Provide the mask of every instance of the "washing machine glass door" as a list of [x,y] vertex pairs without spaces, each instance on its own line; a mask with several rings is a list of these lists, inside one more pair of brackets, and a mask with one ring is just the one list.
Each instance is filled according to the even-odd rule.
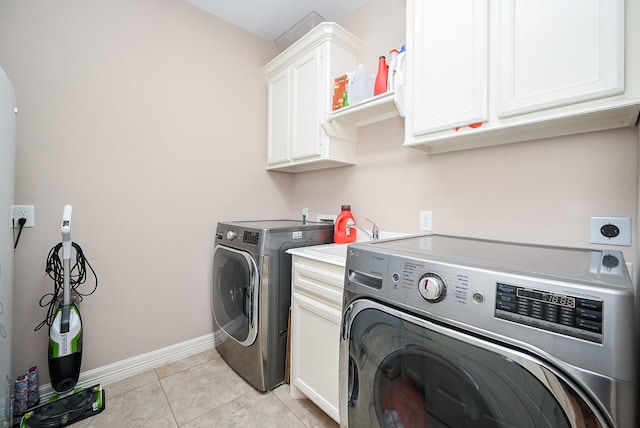
[[257,335],[259,276],[256,262],[250,253],[219,245],[214,248],[213,263],[212,292],[212,307],[214,319],[218,327],[233,339],[245,346],[253,345]]
[[532,428],[567,428],[572,427],[597,428],[608,426],[592,404],[577,392],[571,381],[531,356],[499,346],[485,340],[387,308],[371,301],[358,300],[347,311],[342,325],[346,328],[341,345],[349,348],[341,351],[342,359],[348,354],[348,362],[341,365],[348,373],[347,385],[341,387],[347,401],[340,409],[346,409],[349,427],[371,427]]

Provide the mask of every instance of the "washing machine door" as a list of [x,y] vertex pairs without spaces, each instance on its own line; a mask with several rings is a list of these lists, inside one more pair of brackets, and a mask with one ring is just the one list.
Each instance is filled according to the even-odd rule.
[[574,383],[548,364],[532,356],[446,326],[415,317],[368,300],[359,300],[348,306],[343,318],[340,365],[341,387],[341,426],[361,427],[542,428],[598,428],[610,426],[595,406]]
[[211,296],[213,316],[217,327],[237,342],[244,346],[250,346],[255,342],[257,335],[259,284],[259,276],[256,262],[250,253],[225,246],[219,245],[214,248],[213,263],[212,290]]

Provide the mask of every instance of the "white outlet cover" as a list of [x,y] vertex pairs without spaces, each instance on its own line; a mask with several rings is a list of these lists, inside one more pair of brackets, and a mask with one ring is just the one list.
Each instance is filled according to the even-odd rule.
[[318,213],[316,222],[322,222],[335,223],[335,221],[337,217],[337,215],[333,214],[319,214]]
[[35,223],[34,216],[34,205],[11,205],[10,227],[19,227],[17,220],[22,217],[26,218],[26,222],[23,227],[27,228],[34,227]]
[[433,219],[431,211],[420,211],[419,214],[419,229],[422,231],[432,231],[432,223]]
[[[590,243],[594,244],[598,244],[622,246],[631,246],[632,242],[631,217],[590,217]],[[611,238],[604,236],[601,232],[601,228],[609,224],[614,225],[620,230],[619,235]]]

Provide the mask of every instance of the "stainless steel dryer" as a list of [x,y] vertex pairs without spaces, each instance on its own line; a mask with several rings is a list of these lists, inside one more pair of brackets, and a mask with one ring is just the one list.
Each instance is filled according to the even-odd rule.
[[436,235],[349,245],[347,255],[340,355],[340,426],[361,427],[515,427],[522,428],[606,427],[635,428],[635,394],[634,297],[631,282],[621,252],[528,245]]
[[260,391],[266,391],[282,383],[284,378],[289,309],[291,300],[291,255],[285,253],[287,249],[333,242],[333,224],[306,222],[291,220],[267,220],[218,223],[213,256],[212,290],[211,294],[216,346],[217,351],[235,371]]

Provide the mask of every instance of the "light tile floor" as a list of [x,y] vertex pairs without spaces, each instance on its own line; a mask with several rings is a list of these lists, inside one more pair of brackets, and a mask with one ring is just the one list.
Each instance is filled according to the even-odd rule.
[[246,427],[335,428],[339,425],[308,400],[296,400],[289,395],[289,385],[282,385],[267,393],[260,393],[247,383],[231,369],[215,350],[210,350],[103,387],[105,391],[106,407],[102,413],[74,424],[74,428],[150,427],[181,427],[190,428],[213,427]]

